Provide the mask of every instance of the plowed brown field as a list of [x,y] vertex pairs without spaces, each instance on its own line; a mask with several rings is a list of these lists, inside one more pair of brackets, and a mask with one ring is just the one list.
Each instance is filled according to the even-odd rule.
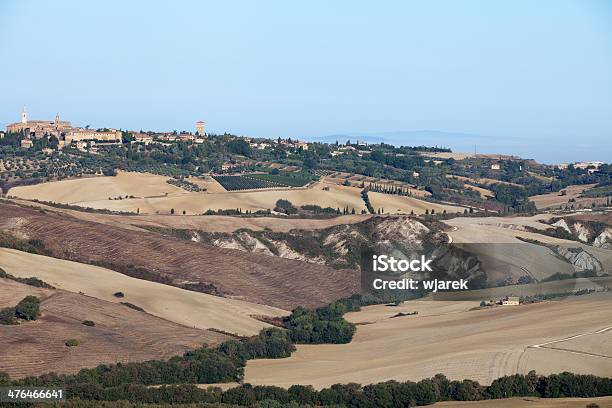
[[[212,331],[190,328],[131,309],[123,305],[104,301],[91,297],[60,290],[40,289],[0,278],[0,308],[13,306],[26,295],[37,295],[42,301],[41,307],[42,315],[38,320],[14,326],[0,326],[0,370],[15,378],[52,372],[63,373],[73,373],[84,367],[94,367],[99,364],[169,358],[205,344],[214,345],[229,337]],[[78,347],[66,347],[65,341],[72,338],[80,340]],[[82,324],[82,320],[92,320],[96,326],[90,327]]]
[[[288,314],[286,311],[268,306],[191,291],[141,279],[133,278],[105,268],[28,253],[12,249],[0,248],[0,267],[12,275],[22,278],[34,276],[58,288],[112,302],[125,301],[142,308],[148,313],[179,324],[200,329],[217,329],[240,335],[255,335],[263,328],[269,325],[251,316],[265,316],[276,317]],[[118,291],[125,295],[121,299],[113,296]]]
[[185,283],[200,282],[213,284],[227,296],[289,310],[299,305],[310,307],[316,307],[357,292],[359,285],[358,271],[333,269],[321,265],[209,246],[198,243],[180,240],[150,232],[128,230],[73,218],[60,214],[0,203],[0,230],[7,230],[15,235],[30,239],[40,239],[53,257],[85,263],[103,263],[120,272],[130,266],[141,268],[166,279],[172,284],[178,286]]

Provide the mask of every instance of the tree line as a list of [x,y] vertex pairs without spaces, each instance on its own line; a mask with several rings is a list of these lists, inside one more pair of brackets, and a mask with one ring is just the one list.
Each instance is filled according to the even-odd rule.
[[[294,385],[286,389],[274,386],[254,386],[246,384],[224,391],[217,387],[202,389],[192,384],[186,384],[157,387],[148,387],[142,384],[132,384],[124,383],[116,386],[104,387],[100,384],[90,383],[71,384],[66,387],[68,397],[76,402],[68,406],[78,407],[81,401],[128,401],[132,403],[161,404],[186,404],[190,403],[227,404],[234,406],[267,407],[340,406],[350,408],[388,408],[430,405],[440,401],[474,401],[518,397],[562,398],[578,397],[583,398],[592,398],[612,395],[612,379],[590,375],[580,375],[567,372],[545,376],[541,376],[532,371],[526,375],[517,374],[496,379],[488,386],[484,386],[473,380],[452,381],[442,374],[416,382],[411,381],[401,382],[393,380],[364,386],[355,383],[343,384],[336,384],[321,390],[315,390],[312,386]],[[4,380],[0,375],[0,386]],[[92,406],[85,403],[81,406]]]

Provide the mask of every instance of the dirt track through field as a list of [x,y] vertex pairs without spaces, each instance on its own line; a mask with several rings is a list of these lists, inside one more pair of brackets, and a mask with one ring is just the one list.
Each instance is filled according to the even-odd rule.
[[593,332],[587,332],[575,335],[565,338],[561,339],[533,345],[529,346],[529,348],[548,348],[567,352],[577,354],[581,354],[598,357],[612,359],[612,356],[608,355],[593,353],[570,349],[572,348],[554,347],[549,345],[554,344],[562,343],[577,339],[586,336],[596,335],[608,332],[608,331],[612,330],[612,325]]

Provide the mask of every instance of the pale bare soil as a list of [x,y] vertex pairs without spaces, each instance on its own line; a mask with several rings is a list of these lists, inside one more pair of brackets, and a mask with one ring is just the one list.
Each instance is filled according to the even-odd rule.
[[[12,188],[7,195],[23,199],[47,201],[122,212],[138,212],[142,214],[170,214],[173,209],[175,214],[191,215],[204,213],[208,210],[231,209],[253,210],[273,210],[278,199],[286,199],[298,206],[309,204],[315,204],[326,207],[354,210],[358,214],[366,208],[360,194],[361,190],[357,185],[361,183],[355,179],[353,187],[340,185],[344,178],[329,176],[304,188],[289,188],[226,192],[217,182],[210,178],[204,179],[190,178],[189,181],[206,188],[206,192],[188,192],[178,187],[166,183],[167,177],[143,173],[120,172],[114,177],[99,177],[47,183]],[[424,213],[427,208],[442,212],[445,208],[448,212],[464,211],[459,207],[442,205],[424,202],[413,197],[402,197],[377,193],[370,193],[371,201],[375,208],[384,208],[390,212],[408,214],[413,211],[417,214]],[[428,195],[425,191],[414,189],[412,193],[416,196]],[[111,199],[119,196],[124,199],[119,200]],[[389,180],[380,180],[384,185]]]
[[531,176],[543,181],[547,182],[551,182],[557,178],[549,176],[545,176],[532,172],[528,171],[527,173]]
[[518,236],[533,239],[537,239],[543,242],[558,243],[567,243],[568,241],[546,236],[536,233],[528,232],[525,227],[530,227],[542,230],[551,227],[539,221],[546,221],[554,216],[547,214],[538,214],[538,215],[526,217],[511,216],[505,217],[459,217],[442,221],[452,227],[452,230],[446,232],[453,238],[454,243],[514,243],[523,242],[515,238]]
[[454,178],[462,181],[466,181],[478,184],[490,185],[493,184],[503,184],[517,186],[521,186],[518,184],[504,181],[490,178],[472,178],[456,175],[447,175],[448,178]]
[[434,300],[458,301],[485,301],[492,300],[496,301],[507,296],[533,296],[547,294],[552,294],[571,293],[582,290],[591,289],[599,291],[612,287],[612,277],[609,276],[605,277],[599,277],[557,280],[553,281],[527,284],[505,286],[473,290],[465,291],[441,292],[430,295]]
[[612,358],[612,329],[598,333],[592,333],[576,338],[566,340],[547,345],[545,346],[553,349],[562,350],[571,350],[586,354],[587,353],[595,355],[598,354],[603,353],[610,358]]
[[[188,192],[165,182],[166,177],[137,173],[120,173],[115,177],[105,177],[38,184],[33,186],[17,187],[10,190],[8,195],[20,198],[71,204],[98,209],[128,212],[139,212],[143,214],[169,214],[173,208],[176,214],[200,214],[210,210],[226,209],[259,210],[273,210],[278,199],[286,199],[297,205],[315,204],[325,207],[354,209],[359,214],[365,207],[358,188],[341,186],[334,183],[316,182],[305,188],[290,188],[226,192],[214,181],[189,179],[208,189],[207,192]],[[108,200],[118,195],[136,197],[120,200]]]
[[[535,240],[545,243],[570,246],[583,248],[600,260],[605,259],[612,254],[610,250],[590,246],[580,242],[562,239],[535,232],[527,231],[527,227],[543,231],[552,227],[545,223],[556,216],[551,214],[538,214],[533,216],[479,217],[459,217],[442,221],[452,228],[446,233],[451,236],[454,243],[522,243],[517,237]],[[567,215],[583,221],[607,222],[607,218],[599,214],[594,214]]]
[[241,383],[231,382],[229,383],[223,383],[203,384],[197,384],[197,387],[201,389],[220,388],[224,391],[241,386]]
[[[117,211],[130,211],[135,212],[138,208],[140,213],[155,214],[169,214],[172,208],[179,215],[184,211],[188,214],[200,214],[208,210],[229,209],[241,208],[244,212],[248,209],[252,211],[274,209],[276,202],[280,199],[286,199],[298,206],[309,204],[315,204],[325,207],[355,209],[358,214],[365,208],[359,189],[318,182],[308,188],[276,189],[258,191],[217,193],[213,194],[205,193],[188,193],[184,195],[155,198],[114,201],[87,201],[78,204],[86,207],[97,208],[105,208]],[[325,191],[323,187],[328,187],[330,191]]]
[[[213,328],[243,335],[255,334],[268,325],[251,317],[252,315],[271,316],[281,316],[288,313],[280,309],[186,290],[171,286],[134,278],[104,268],[32,254],[9,249],[0,248],[0,267],[12,275],[19,277],[37,277],[55,287],[76,293],[80,293],[110,302],[129,302],[142,308],[148,313],[185,326],[203,329]],[[116,291],[124,293],[125,298],[118,298],[113,295]]]
[[[495,194],[490,190],[485,188],[476,186],[475,185],[464,183],[463,187],[470,190],[478,191],[482,197],[494,197]],[[493,184],[493,182],[497,182],[504,183],[498,180],[490,179],[484,179],[486,178],[478,179],[471,179],[466,177],[451,175],[447,175],[447,178],[452,178],[463,181],[478,182],[482,184]]]
[[[528,198],[535,204],[538,209],[556,207],[569,203],[569,199],[574,199],[577,201],[573,204],[583,204],[592,202],[596,199],[590,198],[579,198],[579,195],[584,191],[594,187],[597,184],[588,184],[586,185],[575,185],[569,186],[559,192],[553,192],[545,194],[532,196]],[[565,191],[567,195],[561,195],[561,191]]]
[[210,215],[203,216],[199,215],[186,216],[170,215],[115,215],[94,213],[53,207],[40,203],[17,199],[12,199],[11,202],[36,208],[40,208],[87,221],[135,230],[144,230],[139,226],[146,226],[181,229],[193,229],[211,232],[225,232],[229,233],[244,228],[256,231],[267,229],[277,232],[287,232],[293,229],[310,230],[324,229],[336,225],[352,224],[364,221],[370,218],[370,214],[341,215],[337,217],[320,219],[306,218],[271,217],[245,217]]
[[409,214],[413,211],[415,215],[424,214],[428,209],[431,213],[432,208],[437,213],[441,213],[445,210],[449,213],[461,213],[465,210],[463,207],[439,204],[426,201],[411,197],[388,194],[373,192],[369,192],[368,196],[372,205],[376,211],[382,208],[385,214]]
[[150,197],[185,193],[183,189],[167,183],[168,177],[146,173],[124,172],[119,171],[116,177],[98,177],[68,180],[11,188],[7,194],[8,195],[26,199],[31,199],[68,204],[77,204],[90,201],[103,200],[109,201],[109,197],[114,198],[119,196]]
[[565,398],[545,399],[533,397],[516,397],[516,398],[493,400],[489,400],[468,402],[438,402],[431,407],[440,408],[583,408],[592,403],[596,404],[601,408],[608,408],[612,407],[612,397],[586,398]]
[[381,178],[376,178],[360,175],[356,175],[343,172],[336,172],[322,178],[323,182],[333,183],[339,185],[341,185],[347,181],[354,187],[362,189],[361,188],[362,183],[365,187],[369,187],[370,183],[374,185],[375,184],[381,186],[408,188],[413,197],[424,197],[432,195],[427,191],[418,189],[415,185],[403,182]]
[[[521,357],[518,363],[518,371],[523,372],[530,367],[541,367],[546,369],[548,373],[575,372],[579,372],[582,374],[592,374],[600,376],[609,377],[612,372],[612,357],[609,346],[605,349],[605,343],[600,343],[600,348],[596,350],[598,355],[596,356],[586,354],[582,352],[577,352],[573,349],[561,350],[553,348],[528,348]],[[607,339],[602,338],[603,342]]]
[[524,227],[530,227],[542,230],[550,227],[539,221],[549,219],[553,216],[546,213],[529,217],[460,217],[443,221],[453,228],[446,233],[452,238],[453,244],[469,244],[468,249],[478,253],[490,271],[488,275],[491,281],[508,277],[519,277],[527,275],[535,279],[540,280],[558,272],[573,274],[575,270],[572,265],[556,256],[550,249],[540,245],[532,244],[521,241],[517,237],[525,238],[547,243],[582,248],[595,257],[609,270],[612,266],[612,251],[590,246],[577,242],[560,239],[533,232],[526,231]]
[[475,186],[468,184],[464,184],[464,188],[471,190],[477,191],[480,193],[481,197],[494,197],[495,195],[492,191],[481,187]]
[[441,159],[447,159],[452,158],[456,160],[462,160],[468,158],[474,157],[476,155],[472,153],[449,152],[418,152],[422,156]]
[[[247,229],[255,231],[260,231],[266,229],[277,232],[288,232],[293,229],[308,230],[314,230],[323,229],[338,225],[349,225],[365,221],[372,216],[368,214],[356,214],[354,215],[347,215],[324,219],[303,219],[272,217],[255,217],[245,218],[229,216],[193,216],[187,217],[165,216],[153,216],[129,217],[125,222],[135,225],[147,225],[171,228],[184,229],[196,229],[209,232],[233,232],[239,229]],[[124,221],[124,217],[117,216],[117,217]]]
[[492,153],[490,154],[458,152],[419,152],[419,154],[423,156],[441,159],[447,159],[452,158],[456,160],[461,160],[474,157],[479,158],[484,158],[497,160],[501,160],[516,159],[516,156]]
[[[94,367],[99,364],[169,358],[205,344],[212,346],[230,337],[212,331],[190,328],[131,309],[123,305],[61,290],[53,290],[36,288],[0,278],[0,308],[13,306],[27,295],[33,295],[42,300],[40,319],[14,326],[0,326],[0,371],[6,372],[13,378],[42,374],[50,372],[71,373],[86,367]],[[80,340],[78,347],[67,347],[64,342],[68,339]],[[83,320],[90,320],[96,323],[93,327],[82,325]]]
[[[458,313],[464,313],[479,306],[479,301],[474,300],[462,301],[435,301],[424,299],[420,299],[415,301],[405,302],[397,306],[389,305],[365,307],[359,312],[346,314],[345,319],[350,322],[357,324],[364,324],[379,323],[387,321],[393,316],[400,312],[407,313],[418,311],[418,317],[427,317]],[[408,319],[413,317],[409,316],[401,317],[394,319]]]
[[201,177],[191,177],[186,180],[192,183],[196,184],[199,186],[206,189],[207,193],[222,193],[228,191],[212,177],[208,176],[203,176]]
[[[549,358],[531,359],[539,353],[550,353],[548,349],[529,348],[530,346],[587,332],[592,332],[611,325],[612,307],[612,293],[603,293],[535,304],[468,311],[460,311],[470,303],[449,306],[446,302],[440,303],[438,315],[436,308],[438,302],[426,300],[407,302],[398,308],[381,305],[368,307],[361,312],[346,315],[352,321],[375,321],[370,324],[359,325],[352,343],[344,345],[301,345],[290,358],[278,360],[254,360],[248,362],[245,381],[254,384],[289,386],[293,384],[310,384],[317,388],[327,387],[335,383],[355,382],[365,384],[395,379],[400,381],[420,379],[443,373],[452,379],[470,378],[486,384],[501,376],[535,370],[542,375],[557,372],[562,367],[572,372],[609,376],[612,371],[612,358],[574,358],[575,354],[558,350],[553,362]],[[408,311],[419,311],[419,316],[389,317],[401,310]]]

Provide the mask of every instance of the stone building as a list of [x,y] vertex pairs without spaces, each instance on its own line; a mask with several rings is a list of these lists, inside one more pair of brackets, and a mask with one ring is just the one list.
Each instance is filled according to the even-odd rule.
[[32,147],[33,145],[33,143],[31,139],[22,139],[20,143],[21,148],[24,148],[28,149]]
[[45,120],[29,120],[26,108],[24,106],[21,113],[21,121],[7,125],[7,132],[14,133],[19,133],[23,132],[27,137],[36,138],[41,138],[46,135],[51,136],[53,135],[59,138],[62,133],[72,128],[71,123],[67,121],[61,121],[58,113],[53,121]]
[[502,300],[501,304],[505,306],[515,306],[520,304],[520,298],[517,296],[508,296],[503,299]]
[[99,131],[99,130],[86,129],[80,128],[73,128],[65,134],[65,139],[66,143],[70,143],[73,141],[77,141],[92,140],[110,142],[122,142],[122,135],[121,131],[116,130],[112,129]]
[[205,136],[205,122],[203,121],[197,121],[196,124],[196,135],[203,137]]
[[[122,142],[122,133],[113,129],[95,130],[77,127],[73,127],[70,122],[60,120],[59,114],[56,115],[55,120],[51,121],[45,120],[29,120],[26,108],[24,107],[21,113],[21,121],[7,125],[7,132],[16,133],[23,133],[25,137],[24,140],[39,139],[45,136],[55,136],[60,141],[59,148],[69,145],[73,141],[87,141],[92,140],[108,142]],[[30,142],[25,142],[21,144],[30,147]]]

